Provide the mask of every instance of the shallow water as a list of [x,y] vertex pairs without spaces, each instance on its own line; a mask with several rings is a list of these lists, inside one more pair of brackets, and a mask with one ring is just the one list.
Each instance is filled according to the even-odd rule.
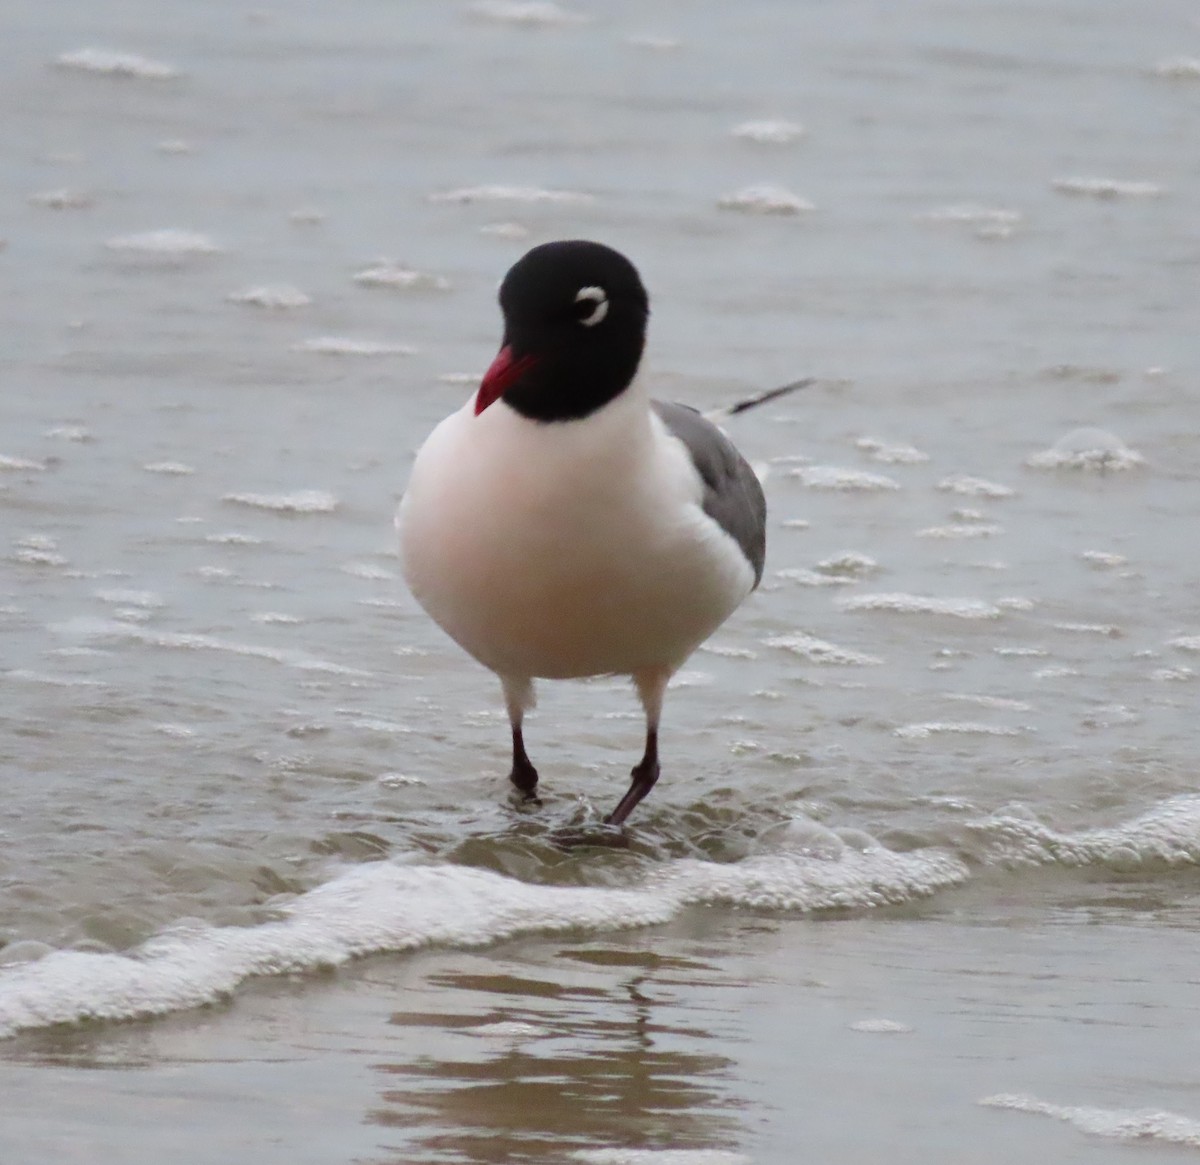
[[[1123,1154],[1122,1130],[1165,1161],[1200,1144],[1186,1037],[1192,1020],[1200,833],[1194,718],[1200,633],[1194,524],[1200,420],[1195,306],[1200,26],[1189,4],[1012,6],[758,5],[748,12],[694,1],[654,8],[365,3],[333,13],[155,5],[19,5],[3,54],[9,132],[0,271],[8,360],[0,410],[0,755],[8,810],[0,828],[0,1073],[20,1115],[0,1126],[4,1160],[183,1159],[478,1161],[561,1159],[716,1163],[889,1158],[993,1161]],[[663,779],[618,846],[562,847],[563,830],[590,831],[621,794],[640,749],[640,716],[623,680],[546,686],[528,733],[546,804],[529,813],[506,799],[506,725],[496,684],[431,626],[398,582],[390,517],[416,446],[466,395],[498,343],[495,283],[528,245],[570,235],[617,244],[639,264],[655,304],[646,373],[657,392],[707,409],[806,374],[817,386],[729,421],[729,432],[767,474],[771,542],[763,588],[679,674],[666,706]]]

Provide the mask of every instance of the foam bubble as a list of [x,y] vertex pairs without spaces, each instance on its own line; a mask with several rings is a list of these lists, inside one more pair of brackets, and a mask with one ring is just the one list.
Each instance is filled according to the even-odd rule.
[[484,224],[479,229],[479,233],[488,236],[510,240],[522,240],[528,237],[530,233],[529,228],[519,223],[511,221]]
[[748,186],[719,198],[717,202],[718,208],[752,214],[771,215],[795,215],[816,210],[814,204],[781,186],[766,184]]
[[1200,58],[1190,57],[1174,57],[1162,61],[1153,69],[1156,75],[1165,78],[1179,80],[1200,80]]
[[544,203],[566,205],[583,205],[595,202],[594,195],[581,192],[537,187],[496,184],[487,184],[470,187],[462,187],[429,195],[429,201],[437,203],[468,204],[479,202],[493,202]]
[[61,54],[54,62],[58,67],[90,73],[134,79],[157,80],[168,80],[179,76],[178,70],[173,66],[132,53],[87,47]]
[[0,1038],[25,1029],[89,1020],[144,1018],[196,1007],[228,996],[250,977],[301,973],[335,966],[371,953],[408,951],[434,945],[468,949],[526,934],[625,929],[666,923],[691,905],[716,904],[806,912],[897,904],[966,881],[969,870],[958,857],[935,848],[898,854],[873,844],[862,850],[847,846],[834,861],[796,853],[767,854],[727,865],[685,858],[655,869],[639,887],[627,888],[533,885],[484,869],[447,865],[405,865],[378,861],[350,868],[281,907],[284,918],[250,927],[191,925],[172,928],[127,954],[58,950],[31,964],[0,970]]
[[1126,565],[1128,560],[1125,556],[1115,553],[1092,550],[1085,550],[1080,553],[1079,557],[1090,565],[1099,568],[1108,568]]
[[464,1029],[469,1034],[480,1037],[510,1040],[524,1040],[542,1037],[548,1034],[547,1029],[530,1023],[519,1021],[498,1021]]
[[813,663],[852,666],[868,666],[881,664],[883,660],[879,657],[838,646],[802,632],[794,632],[787,635],[772,637],[764,641],[765,646],[787,650]]
[[1179,636],[1167,641],[1167,645],[1171,647],[1190,652],[1200,652],[1200,635],[1190,635],[1186,636]]
[[1024,701],[1015,699],[981,694],[961,693],[949,693],[943,693],[943,698],[948,700],[976,705],[982,707],[1001,709],[1025,712],[1032,711],[1032,705]]
[[1040,469],[1073,469],[1089,471],[1121,471],[1143,466],[1144,457],[1126,445],[1122,440],[1106,430],[1092,427],[1083,427],[1068,432],[1048,449],[1029,455],[1024,462],[1028,467]]
[[95,592],[96,597],[102,601],[111,604],[139,608],[145,610],[154,610],[162,608],[166,605],[166,601],[160,593],[148,590],[121,588],[99,590]]
[[1021,734],[1024,730],[1020,728],[976,722],[956,722],[938,721],[903,725],[892,730],[896,736],[906,739],[926,739],[936,735],[952,734],[957,735],[1016,736]]
[[971,620],[992,619],[1001,616],[1001,609],[996,605],[978,599],[968,598],[942,598],[901,593],[877,593],[841,597],[837,604],[843,611],[880,611],[904,614],[931,614]]
[[1007,486],[969,475],[953,475],[942,479],[936,486],[938,490],[966,496],[994,499],[1014,497],[1015,491]]
[[793,582],[803,586],[816,587],[836,587],[853,585],[856,580],[849,577],[817,572],[807,568],[784,568],[774,572],[773,577],[785,581]]
[[878,572],[880,567],[876,560],[867,555],[856,552],[847,551],[822,560],[816,564],[816,570],[827,575],[856,579]]
[[90,432],[84,425],[59,425],[46,430],[43,435],[49,439],[54,439],[77,443],[87,443],[94,440]]
[[732,136],[739,139],[761,144],[788,144],[802,137],[805,132],[804,127],[798,123],[781,119],[765,119],[744,122],[736,126],[731,132]]
[[156,631],[134,624],[113,620],[88,619],[84,618],[53,626],[51,630],[63,634],[109,639],[132,641],[154,647],[190,651],[214,651],[267,660],[300,670],[361,677],[371,673],[313,657],[301,652],[244,643],[206,634]]
[[226,297],[229,302],[274,310],[283,310],[294,309],[310,305],[312,301],[308,295],[288,283],[258,286],[231,293]]
[[327,491],[311,489],[284,494],[234,493],[224,495],[221,500],[228,503],[282,513],[303,514],[326,514],[335,512],[339,504],[335,495]]
[[873,1018],[856,1021],[849,1025],[851,1030],[859,1032],[877,1034],[900,1034],[909,1033],[914,1030],[911,1025],[898,1021],[882,1018]]
[[1003,527],[997,524],[973,523],[969,524],[951,524],[922,528],[915,533],[920,538],[943,540],[966,540],[992,537],[1003,533]]
[[969,828],[986,844],[986,860],[991,864],[1011,866],[1061,864],[1069,866],[1099,865],[1129,868],[1131,863],[1155,862],[1173,866],[1200,864],[1200,796],[1183,795],[1171,798],[1130,821],[1115,826],[1067,832],[1057,830],[1027,816],[1003,812],[970,824]]
[[198,232],[177,228],[166,228],[110,238],[104,245],[110,250],[173,259],[179,259],[220,254],[223,249],[208,236]]
[[43,471],[47,468],[45,463],[29,459],[0,454],[0,471]]
[[360,578],[376,581],[394,581],[397,577],[394,572],[376,564],[360,562],[345,563],[340,569],[345,573]]
[[184,463],[172,461],[161,461],[143,464],[142,469],[147,472],[160,474],[181,476],[195,474],[195,468]]
[[1165,191],[1160,185],[1147,181],[1138,181],[1096,177],[1068,177],[1052,179],[1051,186],[1054,190],[1069,195],[1089,197],[1108,200],[1120,198],[1144,198],[1161,196]]
[[1200,1120],[1160,1110],[1123,1110],[1084,1106],[1064,1106],[1042,1101],[1032,1096],[1019,1094],[998,1094],[979,1100],[980,1105],[1044,1115],[1066,1122],[1086,1134],[1128,1142],[1155,1142],[1200,1148]]
[[410,356],[417,354],[418,349],[408,344],[344,337],[323,336],[308,339],[293,346],[295,352],[329,356],[361,356],[365,357]]
[[1116,625],[1110,624],[1075,622],[1058,622],[1053,625],[1056,630],[1072,633],[1093,635],[1111,638],[1123,637],[1124,631]]
[[353,275],[353,281],[361,286],[383,288],[400,291],[409,290],[429,290],[444,291],[450,289],[450,282],[443,277],[414,269],[389,259],[384,259]]
[[974,226],[997,227],[1012,227],[1020,223],[1023,219],[1021,212],[1010,209],[968,203],[942,206],[917,215],[918,221],[936,224],[964,224]]
[[478,0],[469,6],[469,12],[474,16],[501,23],[527,27],[541,27],[587,23],[591,18],[583,14],[567,10],[548,0]]
[[868,436],[857,438],[855,446],[864,451],[874,460],[885,463],[900,464],[914,464],[928,462],[930,459],[928,454],[909,444],[888,442]]
[[189,155],[195,152],[194,144],[184,139],[173,138],[161,140],[154,146],[159,153],[178,156]]
[[800,466],[788,472],[787,476],[799,478],[807,487],[820,490],[869,492],[892,491],[900,489],[899,483],[883,475],[855,469],[816,465],[818,466]]

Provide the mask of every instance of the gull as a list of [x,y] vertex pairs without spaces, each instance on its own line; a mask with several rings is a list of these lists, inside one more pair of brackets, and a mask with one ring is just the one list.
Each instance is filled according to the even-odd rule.
[[498,293],[505,326],[501,347],[475,394],[435,428],[418,452],[396,516],[404,578],[418,603],[449,636],[500,679],[512,732],[511,783],[526,800],[536,800],[538,774],[526,751],[522,721],[535,702],[534,680],[614,675],[631,677],[646,717],[645,748],[626,793],[605,821],[619,827],[659,779],[659,720],[668,681],[694,651],[740,606],[761,581],[765,551],[765,499],[757,476],[727,437],[707,418],[686,405],[652,400],[638,376],[650,307],[639,273],[624,255],[595,241],[569,240],[535,246],[508,271]]

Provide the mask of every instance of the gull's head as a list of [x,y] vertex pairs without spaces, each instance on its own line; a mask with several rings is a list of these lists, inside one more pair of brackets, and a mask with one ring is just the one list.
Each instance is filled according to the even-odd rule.
[[562,422],[586,417],[622,393],[632,383],[642,354],[649,311],[648,298],[636,269],[621,253],[599,243],[575,240],[546,243],[531,250],[510,269],[500,286],[499,299],[505,326],[501,349],[483,379],[475,401],[476,416],[500,399],[528,419],[541,422]]

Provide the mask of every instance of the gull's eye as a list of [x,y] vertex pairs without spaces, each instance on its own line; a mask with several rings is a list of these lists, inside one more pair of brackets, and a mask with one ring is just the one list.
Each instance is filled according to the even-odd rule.
[[598,286],[587,286],[580,289],[574,299],[579,313],[578,322],[587,327],[595,326],[604,320],[607,314],[609,304],[606,292]]

